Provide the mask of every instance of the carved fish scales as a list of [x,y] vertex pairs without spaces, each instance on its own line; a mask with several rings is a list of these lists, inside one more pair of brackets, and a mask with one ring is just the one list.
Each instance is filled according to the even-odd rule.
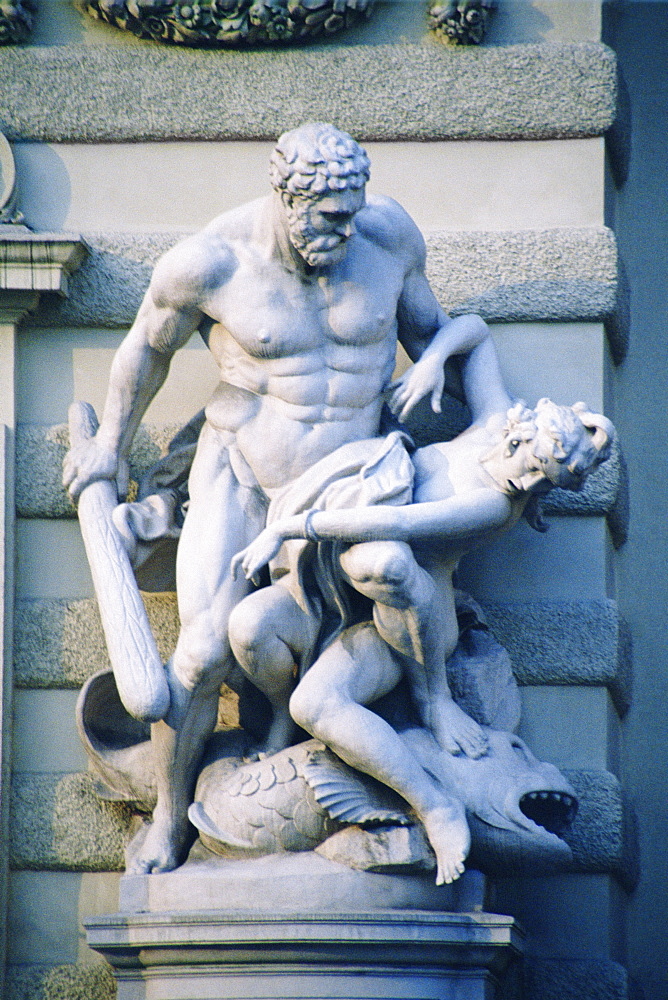
[[364,825],[404,825],[411,822],[406,813],[406,805],[379,784],[367,779],[362,783],[355,771],[340,761],[320,742],[311,740],[259,761],[241,765],[231,776],[224,775],[229,765],[224,738],[220,738],[216,749],[215,736],[197,785],[196,800],[190,809],[189,816],[207,847],[217,853],[296,851],[313,849],[344,823]]

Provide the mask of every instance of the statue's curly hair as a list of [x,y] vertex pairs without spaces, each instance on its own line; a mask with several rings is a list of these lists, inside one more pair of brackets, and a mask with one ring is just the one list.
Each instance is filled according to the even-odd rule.
[[349,135],[326,123],[317,122],[306,124],[281,135],[270,159],[270,180],[275,190],[305,199],[317,198],[329,191],[362,188],[369,178],[370,161],[364,149]]

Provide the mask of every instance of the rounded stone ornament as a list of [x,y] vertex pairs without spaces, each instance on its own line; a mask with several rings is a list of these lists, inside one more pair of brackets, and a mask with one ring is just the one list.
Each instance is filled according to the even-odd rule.
[[21,213],[16,210],[17,191],[16,186],[16,173],[13,155],[10,145],[5,136],[0,132],[0,225],[21,223],[22,219]]
[[429,27],[439,40],[449,45],[472,45],[479,44],[483,41],[490,15],[496,5],[495,0],[430,0],[428,7],[428,19]]

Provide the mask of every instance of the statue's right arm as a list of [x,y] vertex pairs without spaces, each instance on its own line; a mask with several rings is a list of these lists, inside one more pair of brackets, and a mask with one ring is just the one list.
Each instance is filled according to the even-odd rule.
[[158,263],[134,323],[114,357],[103,415],[97,434],[84,444],[72,449],[65,458],[63,482],[75,499],[89,483],[99,479],[116,479],[120,497],[127,491],[127,459],[135,432],[148,406],[165,380],[174,353],[185,344],[201,322],[202,312],[200,306],[211,278],[202,268],[201,249],[195,246],[189,250],[188,241],[172,250]]
[[508,524],[512,511],[509,498],[497,490],[488,487],[471,489],[464,493],[441,500],[397,506],[376,506],[308,511],[301,515],[294,515],[268,525],[252,543],[234,557],[231,566],[234,576],[240,568],[249,579],[255,579],[261,568],[275,556],[283,542],[292,538],[302,538],[312,541],[341,541],[351,544],[363,542],[392,540],[408,542],[425,541],[437,546],[440,539],[473,544],[491,532],[499,530]]

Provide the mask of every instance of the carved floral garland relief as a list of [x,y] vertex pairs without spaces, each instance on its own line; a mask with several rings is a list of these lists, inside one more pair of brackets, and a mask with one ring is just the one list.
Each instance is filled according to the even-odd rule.
[[21,43],[26,40],[33,26],[36,9],[33,0],[0,0],[0,45]]
[[[196,47],[248,47],[267,44],[284,44],[304,42],[341,31],[369,18],[373,9],[373,0],[198,0],[162,0],[82,0],[81,8],[96,18],[146,39]],[[449,45],[481,44],[495,0],[430,0],[428,7],[428,26],[438,39]],[[36,7],[34,0],[0,0],[0,45],[25,42],[32,28]]]

